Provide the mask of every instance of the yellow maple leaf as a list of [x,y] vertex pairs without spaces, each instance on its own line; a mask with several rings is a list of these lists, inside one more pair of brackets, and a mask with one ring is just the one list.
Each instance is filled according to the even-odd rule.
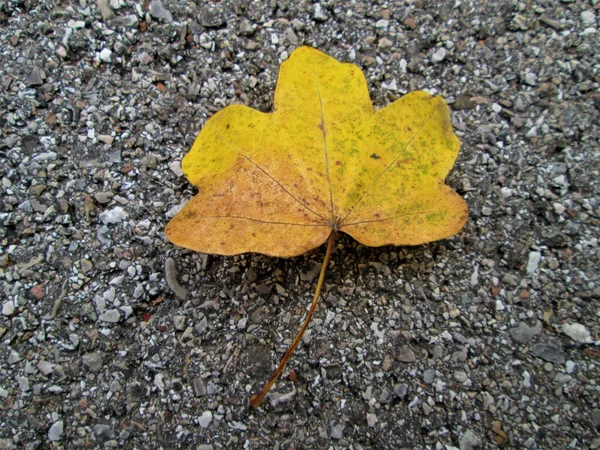
[[460,144],[452,129],[448,109],[443,99],[424,92],[414,92],[379,110],[374,111],[363,74],[357,66],[342,63],[310,47],[300,47],[281,66],[272,113],[262,113],[242,105],[230,106],[215,114],[205,125],[182,163],[184,175],[201,190],[167,226],[166,233],[172,243],[201,252],[228,255],[251,252],[283,257],[297,256],[323,244],[332,231],[343,231],[367,246],[398,245],[415,245],[452,236],[462,228],[467,218],[467,204],[443,182],[458,155]]
[[310,47],[300,47],[281,66],[272,113],[262,113],[241,105],[228,106],[209,119],[181,164],[188,181],[199,187],[199,192],[167,226],[166,235],[172,243],[201,252],[228,255],[251,252],[283,257],[300,255],[329,241],[313,304],[300,331],[277,369],[261,393],[251,399],[252,406],[258,406],[298,343],[312,316],[322,285],[335,233],[341,230],[367,246],[398,245],[416,245],[452,236],[462,228],[468,216],[466,203],[443,182],[458,155],[460,144],[452,129],[448,108],[442,98],[423,92],[414,92],[377,111],[373,110],[364,76],[357,66],[342,63]]

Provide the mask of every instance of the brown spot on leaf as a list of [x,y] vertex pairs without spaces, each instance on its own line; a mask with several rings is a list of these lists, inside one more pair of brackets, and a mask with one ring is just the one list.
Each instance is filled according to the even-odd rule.
[[377,160],[381,158],[380,156],[375,153],[374,153],[370,155],[371,158]]

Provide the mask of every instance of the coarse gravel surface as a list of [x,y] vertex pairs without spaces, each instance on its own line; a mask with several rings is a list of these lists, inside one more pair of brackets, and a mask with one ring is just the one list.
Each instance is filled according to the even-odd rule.
[[[510,0],[296,1],[66,0],[62,1],[6,0],[0,1],[0,403],[0,449],[426,449],[600,449],[600,281],[600,124],[600,2],[596,0]],[[329,267],[322,302],[311,327],[262,409],[248,409],[248,397],[263,385],[291,341],[310,302],[324,248],[290,260],[250,254],[233,257],[206,256],[177,248],[166,240],[163,227],[195,192],[182,175],[180,162],[208,117],[228,104],[239,103],[269,112],[279,66],[299,45],[310,45],[363,69],[376,108],[408,92],[425,89],[448,100],[463,150],[447,182],[467,200],[471,214],[465,229],[453,238],[417,247],[368,248],[341,236]]]

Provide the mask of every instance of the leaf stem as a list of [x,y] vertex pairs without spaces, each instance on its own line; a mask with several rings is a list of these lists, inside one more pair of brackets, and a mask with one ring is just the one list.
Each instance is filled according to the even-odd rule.
[[314,297],[309,310],[302,326],[274,372],[263,388],[258,394],[254,394],[250,399],[250,405],[256,409],[260,406],[266,395],[280,375],[298,344],[302,338],[311,320],[317,304],[322,288],[328,264],[331,254],[336,233],[332,231],[328,239],[326,251],[320,273]]

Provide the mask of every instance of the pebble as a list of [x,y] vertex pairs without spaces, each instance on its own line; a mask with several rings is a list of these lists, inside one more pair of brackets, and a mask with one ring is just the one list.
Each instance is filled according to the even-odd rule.
[[117,206],[109,210],[103,212],[99,216],[101,221],[105,224],[119,224],[128,217],[128,213],[120,206]]
[[91,353],[87,353],[83,355],[82,360],[83,364],[92,372],[97,373],[101,371],[104,363],[102,355],[98,352],[93,352]]
[[323,22],[327,21],[329,17],[326,11],[322,6],[320,3],[315,3],[313,6],[313,18],[318,22]]
[[366,416],[367,423],[369,427],[374,427],[376,424],[378,420],[376,415],[372,413],[368,413]]
[[37,364],[37,368],[45,375],[49,375],[54,371],[55,367],[55,365],[47,361],[43,360],[42,360]]
[[48,432],[48,439],[53,442],[55,442],[61,440],[62,438],[64,427],[64,421],[60,420],[54,423],[50,428]]
[[438,63],[442,61],[446,58],[447,52],[447,51],[444,47],[440,47],[439,49],[432,54],[431,59],[433,63]]
[[553,344],[549,343],[538,343],[531,348],[531,352],[536,356],[544,360],[549,362],[563,364],[566,359],[566,355],[560,348]]
[[173,173],[179,177],[180,177],[184,175],[184,173],[181,166],[181,161],[179,160],[174,160],[176,161],[172,161],[169,165],[169,167]]
[[584,25],[594,25],[596,22],[596,13],[592,10],[586,10],[582,12],[581,12],[580,16],[581,20]]
[[526,344],[535,336],[540,334],[542,330],[542,325],[541,321],[537,320],[533,326],[529,326],[524,322],[520,322],[518,326],[510,329],[509,332],[513,339],[517,342],[521,344]]
[[474,450],[480,447],[482,443],[481,439],[476,433],[469,429],[459,437],[459,446],[460,450]]
[[527,261],[526,271],[529,275],[533,275],[538,269],[541,259],[541,253],[536,251],[534,251],[529,253],[528,262]]
[[562,329],[565,334],[575,341],[581,343],[585,343],[589,344],[594,342],[591,335],[587,328],[583,325],[578,323],[566,323],[562,325]]
[[27,78],[26,78],[25,82],[28,86],[33,87],[41,86],[43,84],[43,80],[41,75],[41,71],[38,67],[34,67]]
[[392,47],[393,46],[393,42],[389,39],[384,37],[385,38],[381,38],[378,43],[378,48],[382,50],[388,49]]
[[121,315],[118,309],[110,309],[105,311],[99,316],[99,320],[109,323],[116,323],[120,321],[121,319]]
[[12,300],[6,301],[8,302],[3,303],[2,310],[2,314],[5,316],[9,316],[13,315],[16,309],[14,304]]
[[411,363],[416,361],[416,357],[414,353],[410,347],[406,345],[402,345],[399,349],[396,356],[399,361],[407,363]]
[[211,411],[205,411],[198,419],[198,423],[201,428],[205,429],[209,426],[213,419],[213,415]]
[[330,422],[330,436],[332,439],[339,440],[343,439],[343,433],[345,428],[345,424],[334,420]]
[[101,15],[104,20],[106,20],[110,19],[115,16],[115,15],[114,11],[110,8],[108,1],[109,0],[98,0],[98,8],[100,9]]
[[111,50],[107,48],[103,48],[100,52],[99,55],[99,59],[104,62],[108,63],[112,62],[112,52]]
[[185,299],[187,296],[187,291],[184,287],[180,285],[177,279],[177,271],[175,262],[173,258],[167,258],[165,264],[165,276],[167,284],[179,299]]
[[431,369],[427,369],[429,370],[425,370],[423,374],[423,382],[427,384],[432,384],[434,380],[435,376],[435,370]]
[[165,8],[160,0],[152,0],[150,4],[149,9],[150,14],[153,18],[161,20],[167,23],[172,23],[173,19],[171,12]]
[[173,322],[174,326],[177,331],[182,331],[186,329],[187,325],[187,317],[183,315],[175,315],[173,318]]
[[531,72],[527,72],[525,75],[524,79],[526,84],[532,86],[538,85],[537,84],[537,76],[535,73]]

